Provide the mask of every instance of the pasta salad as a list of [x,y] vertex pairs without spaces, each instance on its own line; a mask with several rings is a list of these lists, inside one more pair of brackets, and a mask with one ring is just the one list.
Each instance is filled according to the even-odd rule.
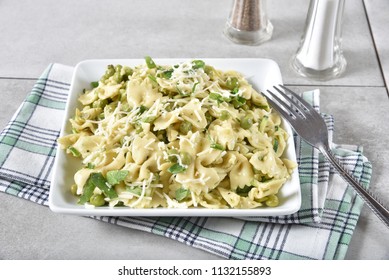
[[133,67],[122,65],[109,65],[100,80],[91,82],[91,87],[83,91],[78,100],[80,104],[70,121],[72,133],[59,138],[58,143],[69,155],[78,158],[83,166],[74,174],[74,183],[69,189],[78,199],[78,203],[88,207],[107,206],[124,206],[132,208],[185,208],[194,207],[217,208],[241,208],[274,207],[279,204],[277,193],[290,176],[297,164],[283,156],[289,134],[281,127],[281,117],[270,108],[264,96],[257,92],[240,73],[233,71],[221,71],[207,64],[202,60],[192,60],[173,65],[157,65],[151,57],[146,57],[144,64]]

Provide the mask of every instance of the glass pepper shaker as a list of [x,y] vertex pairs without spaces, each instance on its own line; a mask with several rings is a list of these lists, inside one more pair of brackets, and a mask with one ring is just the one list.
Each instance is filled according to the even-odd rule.
[[347,63],[343,55],[342,46],[341,27],[345,0],[311,0],[308,11],[304,32],[301,39],[300,45],[296,53],[292,58],[291,62],[291,66],[296,72],[302,76],[316,80],[329,80],[340,76],[345,71]]
[[231,12],[225,26],[224,33],[227,38],[236,43],[250,45],[258,45],[272,38],[273,27],[267,16],[266,7],[266,0],[234,0],[233,3]]

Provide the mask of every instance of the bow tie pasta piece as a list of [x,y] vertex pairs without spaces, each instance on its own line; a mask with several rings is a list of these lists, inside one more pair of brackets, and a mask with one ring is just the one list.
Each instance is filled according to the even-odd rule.
[[187,104],[183,107],[180,114],[183,119],[189,122],[194,126],[199,129],[204,129],[207,125],[207,121],[204,113],[201,107],[201,102],[197,99],[193,99]]

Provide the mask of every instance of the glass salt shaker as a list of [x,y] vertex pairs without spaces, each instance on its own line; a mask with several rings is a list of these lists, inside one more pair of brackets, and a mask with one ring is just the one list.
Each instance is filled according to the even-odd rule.
[[271,39],[273,30],[273,26],[267,17],[266,6],[266,0],[234,0],[233,3],[231,12],[225,26],[224,33],[227,38],[236,43],[250,45],[257,45]]
[[301,39],[300,45],[296,53],[292,58],[291,62],[291,66],[296,72],[302,76],[316,80],[329,80],[340,76],[345,71],[347,63],[343,55],[342,46],[341,27],[345,0],[311,0],[308,11],[304,32]]

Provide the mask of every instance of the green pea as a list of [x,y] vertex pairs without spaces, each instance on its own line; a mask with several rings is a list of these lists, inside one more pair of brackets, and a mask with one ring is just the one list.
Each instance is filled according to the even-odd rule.
[[242,109],[246,111],[250,109],[249,105],[247,104],[243,104],[241,107]]
[[141,124],[142,123],[137,122],[134,124],[135,130],[135,132],[138,134],[142,132],[143,132],[143,128]]
[[105,99],[103,100],[99,99],[99,100],[94,101],[92,105],[93,108],[104,108],[108,103],[109,102]]
[[101,82],[105,82],[107,78],[108,79],[109,78],[105,75],[103,75],[100,79]]
[[182,164],[186,165],[190,165],[192,162],[192,158],[190,154],[186,152],[181,152],[180,155]]
[[180,128],[179,126],[180,133],[186,135],[190,130],[191,132],[192,127],[192,124],[191,123],[187,121],[183,121],[182,123],[181,121]]
[[106,70],[104,74],[101,78],[100,81],[104,82],[108,79],[115,74],[115,69],[113,65],[108,65]]
[[171,149],[167,151],[168,156],[168,160],[173,163],[176,163],[177,161],[177,156],[175,156],[179,154],[179,152],[175,149]]
[[113,75],[113,79],[117,84],[118,82],[118,84],[122,82],[122,77],[120,73],[121,72],[117,72]]
[[76,184],[73,184],[70,189],[70,190],[72,194],[72,195],[77,196],[78,196],[77,191],[78,188]]
[[253,124],[253,119],[251,115],[247,115],[241,119],[240,126],[244,129],[249,129]]
[[171,112],[173,110],[174,104],[172,103],[168,103],[165,108],[165,109],[167,112]]
[[100,113],[97,118],[99,120],[103,120],[105,118],[105,114],[104,113]]
[[159,141],[161,141],[165,143],[168,143],[168,139],[166,134],[166,130],[159,130],[158,132],[157,130],[157,135],[156,135]]
[[122,67],[122,65],[116,65],[115,67],[115,71],[120,74]]
[[211,124],[214,120],[215,118],[207,111],[205,114],[206,122],[207,120],[207,125]]
[[114,103],[110,102],[112,103],[106,105],[105,108],[105,112],[111,113],[115,111],[114,110],[116,109],[117,104],[116,102]]
[[127,112],[129,112],[131,108],[130,107],[128,103],[125,103],[121,105],[121,110]]
[[105,199],[104,201],[105,196],[102,194],[94,194],[90,199],[90,204],[91,204],[98,207],[99,206],[103,206],[105,203]]
[[224,110],[221,112],[220,119],[221,120],[223,121],[229,119],[230,115],[228,111]]
[[266,199],[265,204],[269,207],[275,207],[279,205],[279,200],[277,196],[273,194],[271,195],[269,195],[267,201]]
[[233,90],[239,87],[239,82],[238,78],[234,77],[229,77],[231,78],[228,78],[226,82],[226,86],[228,89]]
[[213,75],[214,68],[212,66],[206,65],[205,64],[204,71],[206,74],[211,76],[212,75]]
[[133,70],[129,67],[128,66],[124,66],[123,68],[125,75],[130,76],[133,74]]
[[109,65],[108,64],[107,69],[104,76],[106,76],[106,78],[108,78],[114,75],[115,71],[114,67],[113,65]]

